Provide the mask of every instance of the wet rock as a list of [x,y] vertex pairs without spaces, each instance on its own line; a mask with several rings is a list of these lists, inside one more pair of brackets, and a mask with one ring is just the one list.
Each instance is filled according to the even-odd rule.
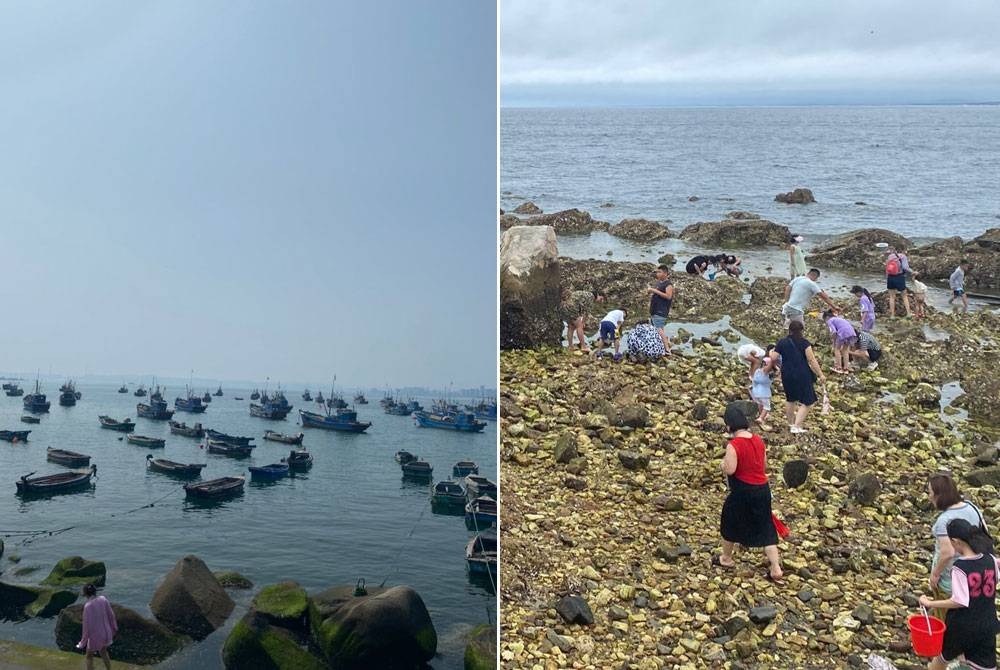
[[749,612],[749,617],[751,621],[758,624],[767,623],[776,618],[777,614],[777,609],[772,605],[762,605],[751,608]]
[[679,237],[687,241],[718,248],[737,248],[784,247],[790,235],[789,228],[764,219],[756,219],[728,219],[716,222],[703,222],[690,225],[682,230]]
[[516,221],[510,222],[507,228],[513,226],[551,226],[558,235],[584,235],[596,230],[607,231],[609,227],[608,223],[594,220],[588,212],[574,208],[550,214],[544,214],[522,218],[506,215],[501,218],[501,228],[504,229],[504,218],[513,217]]
[[13,584],[0,582],[0,620],[5,619],[21,621],[34,617],[52,617],[77,600],[78,594],[74,591],[63,589]]
[[834,557],[830,562],[831,569],[834,574],[843,574],[849,571],[850,565],[846,558]]
[[543,213],[541,209],[531,201],[526,201],[518,206],[512,211],[516,214],[525,215],[535,215]]
[[875,273],[883,273],[886,261],[885,249],[875,246],[879,243],[887,243],[896,249],[908,249],[913,245],[907,238],[886,229],[871,228],[853,231],[836,236],[816,246],[806,258],[807,262],[820,268],[864,270]]
[[[464,656],[464,670],[494,670],[497,666],[496,627],[484,624],[480,624],[469,633],[468,640]],[[564,653],[570,650],[563,649]]]
[[919,270],[923,281],[945,282],[962,259],[968,259],[972,267],[966,276],[966,288],[993,290],[1000,288],[1000,228],[994,228],[988,230],[978,237],[965,243],[957,237],[937,241],[931,244],[913,249],[909,252],[911,266]]
[[798,599],[803,602],[806,603],[813,599],[815,595],[813,591],[809,589],[802,589],[796,594]]
[[323,660],[309,651],[304,639],[296,635],[293,631],[275,624],[270,618],[253,608],[235,625],[225,641],[222,651],[223,666],[228,670],[252,670],[258,668],[266,668],[278,670],[321,670],[327,666]]
[[678,512],[684,509],[684,502],[679,498],[669,497],[664,499],[658,498],[656,504],[657,508],[663,511],[674,512]]
[[709,415],[709,412],[707,404],[700,402],[694,405],[691,411],[691,415],[692,419],[699,422],[707,419]]
[[555,234],[551,227],[517,226],[506,231],[502,236],[500,254],[500,349],[512,349],[559,345],[563,326],[559,313],[561,296],[559,267]]
[[990,485],[1000,488],[1000,466],[991,466],[993,467],[979,468],[970,471],[964,476],[971,486],[978,487]]
[[939,391],[932,385],[925,383],[920,383],[906,394],[906,402],[911,405],[926,409],[935,409],[939,407],[940,400],[941,396]]
[[700,200],[701,199],[697,196],[693,195],[688,197],[688,201],[691,202],[696,202]]
[[809,466],[807,462],[800,459],[787,461],[784,465],[782,471],[784,483],[790,488],[796,488],[802,485],[806,482],[808,476]]
[[611,606],[609,610],[609,618],[614,621],[623,621],[628,619],[628,612],[624,609],[618,606]]
[[[115,660],[148,665],[160,663],[182,648],[187,640],[182,636],[177,635],[155,621],[146,619],[133,610],[112,603],[112,607],[118,626],[112,649]],[[83,604],[64,608],[57,619],[55,630],[56,643],[59,648],[65,651],[74,651],[82,635],[82,622]]]
[[176,633],[189,636],[199,640],[209,635],[222,625],[234,608],[235,604],[202,560],[192,554],[178,561],[173,570],[165,576],[150,602],[150,609],[159,622]]
[[599,205],[599,208],[614,208],[615,204],[611,202],[606,202]]
[[672,268],[676,261],[674,254],[666,253],[662,255],[657,259],[657,265],[666,265]]
[[639,218],[641,219],[625,219],[609,228],[609,234],[625,239],[646,243],[650,243],[666,239],[672,236],[667,227],[655,222]]
[[305,630],[308,597],[305,591],[297,582],[288,581],[264,587],[254,598],[252,604],[255,610],[271,624],[291,629],[298,629]]
[[582,491],[588,489],[588,484],[586,479],[579,477],[569,476],[564,479],[564,486],[568,489],[576,491]]
[[563,597],[556,606],[556,610],[563,620],[571,624],[590,625],[594,623],[594,616],[587,602],[580,596],[573,595]]
[[557,440],[554,449],[554,458],[557,463],[568,463],[578,457],[577,442],[576,434],[571,432],[564,432]]
[[623,467],[628,470],[637,471],[647,469],[649,464],[649,457],[635,452],[621,450],[617,455]]
[[851,613],[854,618],[864,625],[873,625],[875,620],[873,608],[870,605],[862,603],[857,606]]
[[998,458],[998,447],[993,445],[986,445],[976,450],[976,461],[977,465],[987,466],[995,464]]
[[620,412],[620,425],[636,428],[642,428],[649,425],[649,412],[644,406],[634,404],[623,407]]
[[814,203],[815,199],[811,190],[807,188],[797,188],[792,191],[776,195],[774,199],[777,202],[781,202],[787,204],[807,204]]
[[506,230],[512,227],[524,224],[523,220],[519,217],[511,213],[505,213],[501,212],[499,219],[499,226],[501,230]]
[[252,589],[253,585],[252,581],[236,571],[220,571],[213,573],[219,583],[223,588],[238,589]]
[[106,582],[106,567],[104,562],[86,560],[78,556],[72,556],[61,560],[55,565],[49,575],[41,583],[53,586],[78,587],[89,583],[99,587],[104,586]]
[[849,482],[848,493],[858,504],[865,505],[871,505],[875,500],[882,489],[881,483],[877,476],[873,473],[866,473]]
[[731,403],[736,406],[737,406],[746,417],[751,426],[756,419],[759,412],[759,408],[755,402],[744,400],[738,400]]
[[725,635],[731,638],[735,638],[735,636],[748,627],[749,622],[745,617],[739,616],[734,616],[724,622],[722,626]]

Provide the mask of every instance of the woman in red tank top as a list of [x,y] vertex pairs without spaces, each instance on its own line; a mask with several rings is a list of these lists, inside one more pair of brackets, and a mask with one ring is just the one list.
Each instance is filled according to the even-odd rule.
[[728,476],[729,492],[722,509],[720,527],[722,538],[721,555],[714,558],[712,563],[727,568],[734,568],[733,550],[735,543],[746,547],[763,547],[770,564],[768,578],[779,582],[783,576],[777,544],[778,538],[772,515],[771,496],[766,470],[765,445],[761,437],[750,432],[748,419],[738,403],[730,403],[726,409],[724,417],[726,425],[732,436],[721,464],[722,471]]

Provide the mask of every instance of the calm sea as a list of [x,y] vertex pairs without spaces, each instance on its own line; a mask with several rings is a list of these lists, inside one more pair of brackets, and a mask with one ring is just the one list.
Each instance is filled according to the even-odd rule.
[[[1000,106],[903,107],[515,109],[501,109],[501,207],[509,211],[528,198],[548,212],[574,207],[590,211],[596,218],[614,223],[633,216],[671,222],[674,232],[691,223],[718,220],[729,210],[749,210],[813,238],[865,227],[883,227],[919,239],[958,235],[968,239],[1000,224]],[[797,187],[811,188],[818,203],[803,207],[776,203],[773,196]],[[598,208],[609,201],[615,208]]]
[[[170,435],[167,423],[138,418],[136,433],[167,438],[166,449],[149,450],[118,441],[122,434],[100,428],[98,414],[135,418],[136,397],[116,392],[116,386],[81,385],[82,399],[72,409],[57,406],[57,385],[51,383],[45,391],[54,405],[38,426],[21,423],[22,399],[0,395],[0,428],[33,430],[27,444],[0,443],[0,531],[75,528],[22,545],[18,537],[7,537],[1,580],[38,583],[59,558],[75,554],[108,562],[107,597],[148,615],[148,604],[159,581],[183,555],[194,553],[214,570],[233,569],[247,575],[257,586],[292,579],[311,591],[364,578],[369,585],[410,585],[422,595],[440,637],[435,669],[463,668],[464,634],[475,625],[495,620],[496,598],[490,587],[467,578],[463,551],[471,536],[462,517],[433,515],[429,502],[430,486],[403,482],[393,454],[403,448],[431,462],[437,480],[448,478],[456,460],[476,460],[481,473],[496,481],[496,424],[490,423],[483,434],[471,435],[415,427],[411,418],[384,415],[375,397],[359,408],[359,419],[374,421],[367,434],[353,435],[306,429],[305,445],[315,456],[311,472],[268,485],[248,484],[243,496],[212,508],[188,504],[177,480],[144,470],[146,453],[181,462],[206,462],[203,479],[247,473],[246,466],[278,462],[292,447],[261,440],[265,430],[298,433],[297,409],[319,407],[300,400],[298,391],[287,394],[295,409],[286,422],[269,421],[248,416],[249,390],[225,388],[202,415],[179,413],[174,418],[235,434],[256,436],[258,446],[251,460],[241,461],[205,453],[196,439]],[[99,471],[92,491],[25,501],[15,495],[15,479],[28,472],[53,473],[64,469],[45,460],[48,445],[90,454]],[[220,651],[226,635],[243,611],[238,609],[223,629],[159,666],[174,669],[221,667]],[[54,620],[33,620],[22,624],[0,623],[0,637],[54,647]],[[240,606],[248,603],[252,593],[231,592]],[[37,573],[16,577],[14,570],[38,565]],[[7,559],[12,553],[22,557],[17,565]],[[180,389],[169,389],[165,397],[172,400]],[[153,508],[130,511],[155,501]]]

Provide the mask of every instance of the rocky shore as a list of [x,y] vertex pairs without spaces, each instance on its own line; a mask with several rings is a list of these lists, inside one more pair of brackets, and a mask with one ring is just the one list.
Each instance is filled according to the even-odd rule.
[[[880,318],[878,335],[885,352],[878,371],[828,377],[831,414],[811,413],[808,434],[792,435],[785,428],[765,433],[776,511],[793,532],[781,545],[786,582],[778,586],[765,579],[766,563],[758,550],[738,553],[735,571],[709,564],[719,545],[719,512],[727,491],[718,466],[726,439],[721,419],[726,402],[745,397],[746,368],[718,344],[749,337],[764,345],[781,335],[782,277],[708,282],[674,274],[677,296],[670,320],[699,325],[728,314],[730,327],[704,339],[692,338],[669,359],[655,364],[614,363],[544,345],[502,351],[500,414],[503,507],[501,576],[502,664],[504,668],[860,668],[869,652],[885,655],[901,668],[923,668],[925,663],[911,652],[905,618],[916,611],[916,596],[926,592],[934,513],[925,494],[927,476],[944,467],[953,471],[965,493],[985,508],[987,520],[999,520],[997,448],[1000,435],[1000,390],[993,370],[1000,359],[1000,316],[986,309],[958,318],[932,310],[925,321]],[[550,260],[564,286],[603,286],[613,303],[644,312],[653,264],[561,259]],[[827,369],[833,359],[824,325],[813,315],[806,330]],[[783,412],[780,384],[775,386],[775,413]],[[974,243],[987,253],[990,232]],[[839,303],[854,308],[854,298],[838,297]],[[864,236],[852,245],[872,247]]]

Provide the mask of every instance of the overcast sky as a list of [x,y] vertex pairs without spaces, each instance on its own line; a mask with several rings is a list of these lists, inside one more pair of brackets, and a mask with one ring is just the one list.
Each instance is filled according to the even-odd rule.
[[251,380],[328,382],[335,373],[344,386],[493,386],[496,379],[496,8],[488,3],[447,0],[404,2],[230,2],[197,0],[122,2],[42,2],[0,3],[0,250],[2,254],[0,370],[169,376]]
[[509,106],[632,104],[758,104],[987,102],[1000,100],[1000,1],[971,0],[953,3],[936,0],[818,0],[800,3],[787,1],[689,0],[501,0],[501,102]]

